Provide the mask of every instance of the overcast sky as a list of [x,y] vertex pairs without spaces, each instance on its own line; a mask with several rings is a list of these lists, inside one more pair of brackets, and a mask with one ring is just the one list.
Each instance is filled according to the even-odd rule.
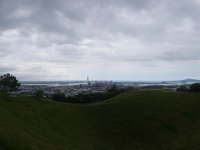
[[11,73],[17,76],[19,80],[85,80],[88,74],[91,80],[172,80],[190,78],[195,78],[200,79],[200,0],[0,0],[0,74],[7,73]]

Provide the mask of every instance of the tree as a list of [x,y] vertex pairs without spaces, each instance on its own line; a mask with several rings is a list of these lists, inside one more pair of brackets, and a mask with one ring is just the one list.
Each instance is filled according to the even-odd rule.
[[188,88],[186,86],[182,85],[180,86],[175,90],[178,92],[188,92]]
[[66,97],[64,93],[58,92],[57,92],[52,95],[52,99],[56,101],[64,101],[62,102],[66,101]]
[[10,92],[15,91],[19,88],[20,84],[16,78],[16,77],[8,73],[9,74],[5,74],[1,76],[0,77],[0,92],[2,92],[6,94],[8,94]]
[[44,95],[44,91],[40,89],[38,90],[36,90],[34,94],[35,98],[38,99],[42,99]]
[[195,83],[191,85],[190,88],[190,92],[200,92],[200,83]]

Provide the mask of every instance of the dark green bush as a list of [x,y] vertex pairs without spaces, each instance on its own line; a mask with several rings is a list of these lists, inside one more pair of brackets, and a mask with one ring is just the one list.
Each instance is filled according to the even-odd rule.
[[178,92],[188,92],[189,90],[186,86],[182,85],[183,86],[179,86],[176,90]]
[[55,92],[52,96],[52,99],[56,101],[59,101],[66,102],[66,98],[67,99],[64,93],[58,92],[56,94]]
[[200,83],[195,83],[191,85],[189,90],[191,91],[189,92],[200,92]]
[[37,99],[42,99],[44,96],[44,91],[42,90],[36,90],[34,94],[34,97]]

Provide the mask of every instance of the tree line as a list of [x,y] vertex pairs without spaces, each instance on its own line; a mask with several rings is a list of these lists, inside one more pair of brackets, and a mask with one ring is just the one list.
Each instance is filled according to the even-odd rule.
[[200,92],[200,83],[195,83],[193,84],[188,87],[184,85],[179,86],[176,90],[178,92]]
[[66,97],[64,93],[61,93],[59,92],[52,95],[52,99],[56,101],[66,102],[73,103],[88,103],[97,102],[101,101],[106,100],[115,96],[116,96],[121,93],[129,91],[128,89],[112,89],[114,90],[110,90],[104,93],[97,93],[81,94],[81,93],[77,95],[73,96]]

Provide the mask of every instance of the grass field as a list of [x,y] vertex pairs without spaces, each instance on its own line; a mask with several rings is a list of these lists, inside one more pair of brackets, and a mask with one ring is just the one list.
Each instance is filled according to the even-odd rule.
[[200,150],[200,94],[163,92],[158,90],[150,90],[148,91],[140,91],[121,94],[113,98],[103,102],[84,105],[60,103],[49,101],[39,101],[29,97],[24,97],[10,98],[0,95],[0,150],[27,150],[31,149],[36,150],[107,150],[144,150],[160,150],[173,150],[177,149],[184,150]]

